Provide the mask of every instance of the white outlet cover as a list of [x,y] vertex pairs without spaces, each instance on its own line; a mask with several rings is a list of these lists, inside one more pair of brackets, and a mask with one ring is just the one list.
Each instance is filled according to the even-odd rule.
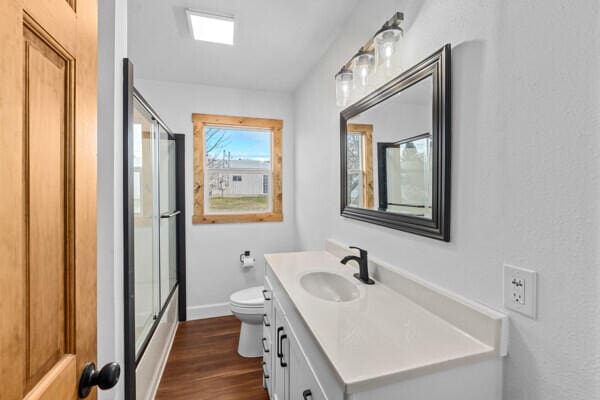
[[[505,264],[503,270],[503,283],[504,305],[507,308],[516,311],[533,319],[537,319],[537,273],[538,272],[510,265]],[[514,282],[518,282],[520,286],[515,286]]]

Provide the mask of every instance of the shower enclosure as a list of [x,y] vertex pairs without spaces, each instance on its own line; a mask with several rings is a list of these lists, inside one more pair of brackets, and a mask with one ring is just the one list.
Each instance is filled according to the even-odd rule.
[[125,118],[124,157],[125,282],[125,375],[126,397],[134,400],[136,389],[136,369],[160,324],[175,324],[165,313],[169,307],[175,307],[172,303],[178,301],[178,320],[185,320],[185,292],[183,283],[185,270],[185,239],[183,159],[183,135],[174,135],[133,85],[133,65],[125,59],[126,77],[124,103]]

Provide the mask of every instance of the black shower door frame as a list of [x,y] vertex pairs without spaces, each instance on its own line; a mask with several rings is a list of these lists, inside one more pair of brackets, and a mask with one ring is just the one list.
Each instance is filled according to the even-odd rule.
[[[125,390],[125,400],[132,400],[136,399],[136,368],[143,355],[175,293],[178,288],[178,321],[186,321],[186,287],[185,214],[185,135],[173,133],[162,119],[134,86],[133,65],[131,61],[126,58],[123,64],[124,69],[123,126],[123,165],[124,258],[124,369],[123,373]],[[176,212],[171,215],[162,217],[171,217],[177,219],[176,230],[177,237],[176,246],[176,253],[177,263],[176,267],[177,279],[155,319],[144,341],[136,355],[135,336],[135,274],[133,176],[134,169],[133,160],[133,123],[134,99],[138,101],[151,116],[154,121],[168,134],[170,140],[175,140],[175,155]]]

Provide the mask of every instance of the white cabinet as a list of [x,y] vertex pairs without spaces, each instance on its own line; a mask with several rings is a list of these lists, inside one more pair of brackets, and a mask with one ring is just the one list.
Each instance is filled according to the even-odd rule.
[[323,392],[312,368],[291,325],[281,304],[267,279],[265,283],[266,297],[271,299],[265,301],[265,319],[263,340],[264,344],[263,360],[265,371],[264,381],[271,400],[323,400],[327,399]]

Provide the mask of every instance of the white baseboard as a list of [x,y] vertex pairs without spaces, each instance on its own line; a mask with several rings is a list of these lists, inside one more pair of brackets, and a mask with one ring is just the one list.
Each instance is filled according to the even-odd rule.
[[203,319],[217,317],[232,315],[228,301],[227,303],[218,303],[205,305],[191,306],[187,306],[187,319],[192,320]]

